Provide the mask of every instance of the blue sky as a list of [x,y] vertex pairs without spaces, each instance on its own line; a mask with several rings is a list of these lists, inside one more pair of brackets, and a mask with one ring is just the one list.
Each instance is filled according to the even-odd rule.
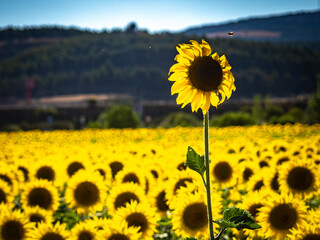
[[135,21],[139,28],[145,28],[152,32],[165,30],[176,31],[182,30],[191,26],[197,26],[203,24],[218,23],[226,21],[255,16],[263,16],[301,11],[313,11],[319,9],[320,0],[210,0],[163,0],[159,1],[133,0],[49,0],[0,0],[0,27],[13,26],[61,25],[66,26],[76,26],[82,28],[88,28],[96,30],[106,29],[110,30],[114,28],[124,28],[130,21]]

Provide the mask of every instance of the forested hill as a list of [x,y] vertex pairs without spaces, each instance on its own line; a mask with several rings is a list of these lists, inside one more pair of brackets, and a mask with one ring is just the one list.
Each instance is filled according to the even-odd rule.
[[190,35],[205,36],[209,38],[220,37],[227,37],[227,32],[234,32],[234,38],[259,41],[274,41],[278,42],[299,41],[320,41],[320,33],[319,29],[320,23],[320,11],[316,11],[314,12],[305,12],[282,15],[267,17],[251,18],[223,24],[208,25],[204,26],[189,28],[183,33]]
[[[143,31],[115,31],[110,33],[104,32],[99,33],[83,31],[73,31],[72,33],[49,36],[50,29],[46,29],[46,37],[41,35],[23,38],[19,37],[18,41],[9,41],[13,50],[0,60],[0,100],[25,97],[25,85],[26,79],[33,77],[36,83],[32,94],[36,97],[62,94],[85,93],[123,93],[138,97],[150,99],[174,99],[170,94],[170,88],[172,83],[168,81],[168,70],[174,62],[174,57],[177,53],[175,47],[179,43],[186,43],[191,39],[201,40],[200,37],[189,36],[167,33],[151,35]],[[233,68],[232,71],[236,79],[237,90],[233,97],[251,97],[256,94],[270,94],[274,96],[289,96],[313,92],[316,87],[317,76],[320,72],[320,53],[310,48],[296,47],[292,45],[242,41],[234,38],[208,40],[219,54],[225,54]],[[8,42],[0,38],[0,52],[6,51]],[[35,29],[38,34],[41,29]],[[60,33],[64,31],[69,32],[63,28]]]

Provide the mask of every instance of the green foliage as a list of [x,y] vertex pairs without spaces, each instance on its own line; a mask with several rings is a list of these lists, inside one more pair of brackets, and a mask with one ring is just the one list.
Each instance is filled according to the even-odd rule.
[[115,106],[110,110],[108,111],[103,113],[99,116],[98,121],[99,122],[101,127],[104,128],[137,128],[139,125],[139,118],[137,114],[132,110],[132,107],[128,106]]
[[213,126],[221,127],[230,126],[242,126],[253,125],[257,122],[256,121],[250,114],[242,112],[228,112],[216,117],[213,117],[210,121],[210,125]]
[[[41,96],[57,94],[86,93],[93,92],[102,93],[125,93],[151,99],[170,98],[169,92],[172,83],[166,80],[168,71],[176,54],[175,46],[179,43],[188,43],[191,37],[178,34],[158,34],[154,35],[135,33],[135,25],[129,26],[130,32],[97,33],[62,29],[42,29],[32,32],[25,30],[3,33],[5,43],[0,48],[0,98],[21,97],[25,95],[24,80],[31,76],[35,77],[36,85],[33,91],[33,96]],[[209,42],[219,54],[225,54],[233,68],[233,73],[237,83],[237,90],[235,94],[242,97],[251,97],[258,93],[262,95],[269,93],[278,96],[303,93],[311,93],[316,86],[314,77],[319,73],[320,65],[320,53],[310,48],[304,49],[283,44],[248,42],[241,41],[234,39],[215,39],[214,42]],[[18,41],[24,44],[13,44],[13,39],[24,39],[32,36],[34,44],[26,52],[25,41]],[[41,39],[48,39],[47,43],[41,43]],[[200,37],[193,38],[199,41]]]
[[218,224],[221,228],[236,228],[237,230],[246,229],[252,229],[250,230],[261,228],[261,226],[255,222],[253,218],[250,213],[242,209],[235,207],[230,207],[223,212],[223,218],[214,222]]
[[288,114],[285,114],[280,116],[275,116],[271,117],[269,121],[268,122],[268,123],[273,124],[280,124],[282,125],[290,123],[288,124],[294,124],[296,121],[294,117]]
[[178,112],[176,113],[172,113],[170,114],[161,121],[158,126],[166,128],[174,127],[179,126],[184,127],[199,126],[201,125],[201,121],[198,120],[194,114],[186,113],[182,112]]
[[313,93],[312,97],[308,103],[308,107],[307,111],[308,121],[310,123],[319,123],[320,121],[320,74],[318,78],[317,89],[315,93]]
[[187,153],[187,157],[185,165],[189,168],[197,172],[198,172],[202,177],[205,171],[205,161],[204,156],[202,156],[196,153],[193,148],[189,146],[188,149]]
[[255,95],[253,98],[252,116],[258,123],[261,121],[263,116],[261,115],[263,114],[262,111],[262,105],[261,96],[259,95]]

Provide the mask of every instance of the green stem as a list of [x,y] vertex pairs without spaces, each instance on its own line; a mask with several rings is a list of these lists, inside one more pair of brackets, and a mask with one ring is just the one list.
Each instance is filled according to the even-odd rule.
[[204,116],[204,131],[205,151],[205,157],[206,177],[206,183],[205,188],[206,186],[207,200],[207,205],[208,219],[210,238],[210,240],[214,240],[215,239],[214,236],[213,219],[212,215],[211,196],[211,190],[210,177],[209,162],[210,164],[209,157],[209,112],[207,112]]

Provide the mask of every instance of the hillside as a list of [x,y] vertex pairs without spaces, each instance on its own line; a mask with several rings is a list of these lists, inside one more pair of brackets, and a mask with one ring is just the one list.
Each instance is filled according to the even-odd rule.
[[314,12],[306,12],[282,15],[268,17],[252,18],[221,24],[201,26],[190,28],[183,32],[188,35],[206,36],[207,38],[228,37],[227,32],[234,32],[234,37],[239,39],[261,41],[290,42],[302,41],[305,42],[320,41],[320,33],[319,29],[320,23],[320,11],[316,11]]
[[[187,43],[190,39],[201,40],[199,29],[191,29],[185,33],[194,34],[198,31],[199,36],[192,35],[164,33],[152,35],[137,29],[133,31],[93,32],[85,30],[57,27],[40,27],[36,28],[19,29],[11,28],[0,30],[0,101],[4,103],[16,99],[23,99],[26,95],[25,87],[27,79],[32,78],[36,81],[32,94],[33,97],[44,97],[57,95],[102,93],[107,94],[126,94],[134,97],[153,100],[172,100],[176,98],[170,95],[171,82],[168,81],[168,70],[174,62],[174,57],[177,53],[175,47],[180,43]],[[245,41],[237,38],[237,32],[233,29],[235,37],[211,39],[207,34],[206,38],[219,54],[226,54],[227,58],[232,66],[237,88],[233,98],[249,98],[257,94],[279,97],[288,97],[303,94],[311,94],[316,88],[317,78],[320,73],[320,40],[307,43],[303,42],[283,42],[279,43],[252,41]],[[243,21],[229,24],[238,24],[249,27],[273,26],[273,31],[281,22],[283,29],[292,27],[292,19],[299,20],[315,18],[312,24],[306,24],[305,29],[313,28],[315,40],[319,34],[317,22],[320,12],[315,12]],[[228,31],[225,25],[212,27],[221,31]],[[300,24],[293,22],[297,29],[301,29]],[[210,27],[200,28],[207,31]]]

